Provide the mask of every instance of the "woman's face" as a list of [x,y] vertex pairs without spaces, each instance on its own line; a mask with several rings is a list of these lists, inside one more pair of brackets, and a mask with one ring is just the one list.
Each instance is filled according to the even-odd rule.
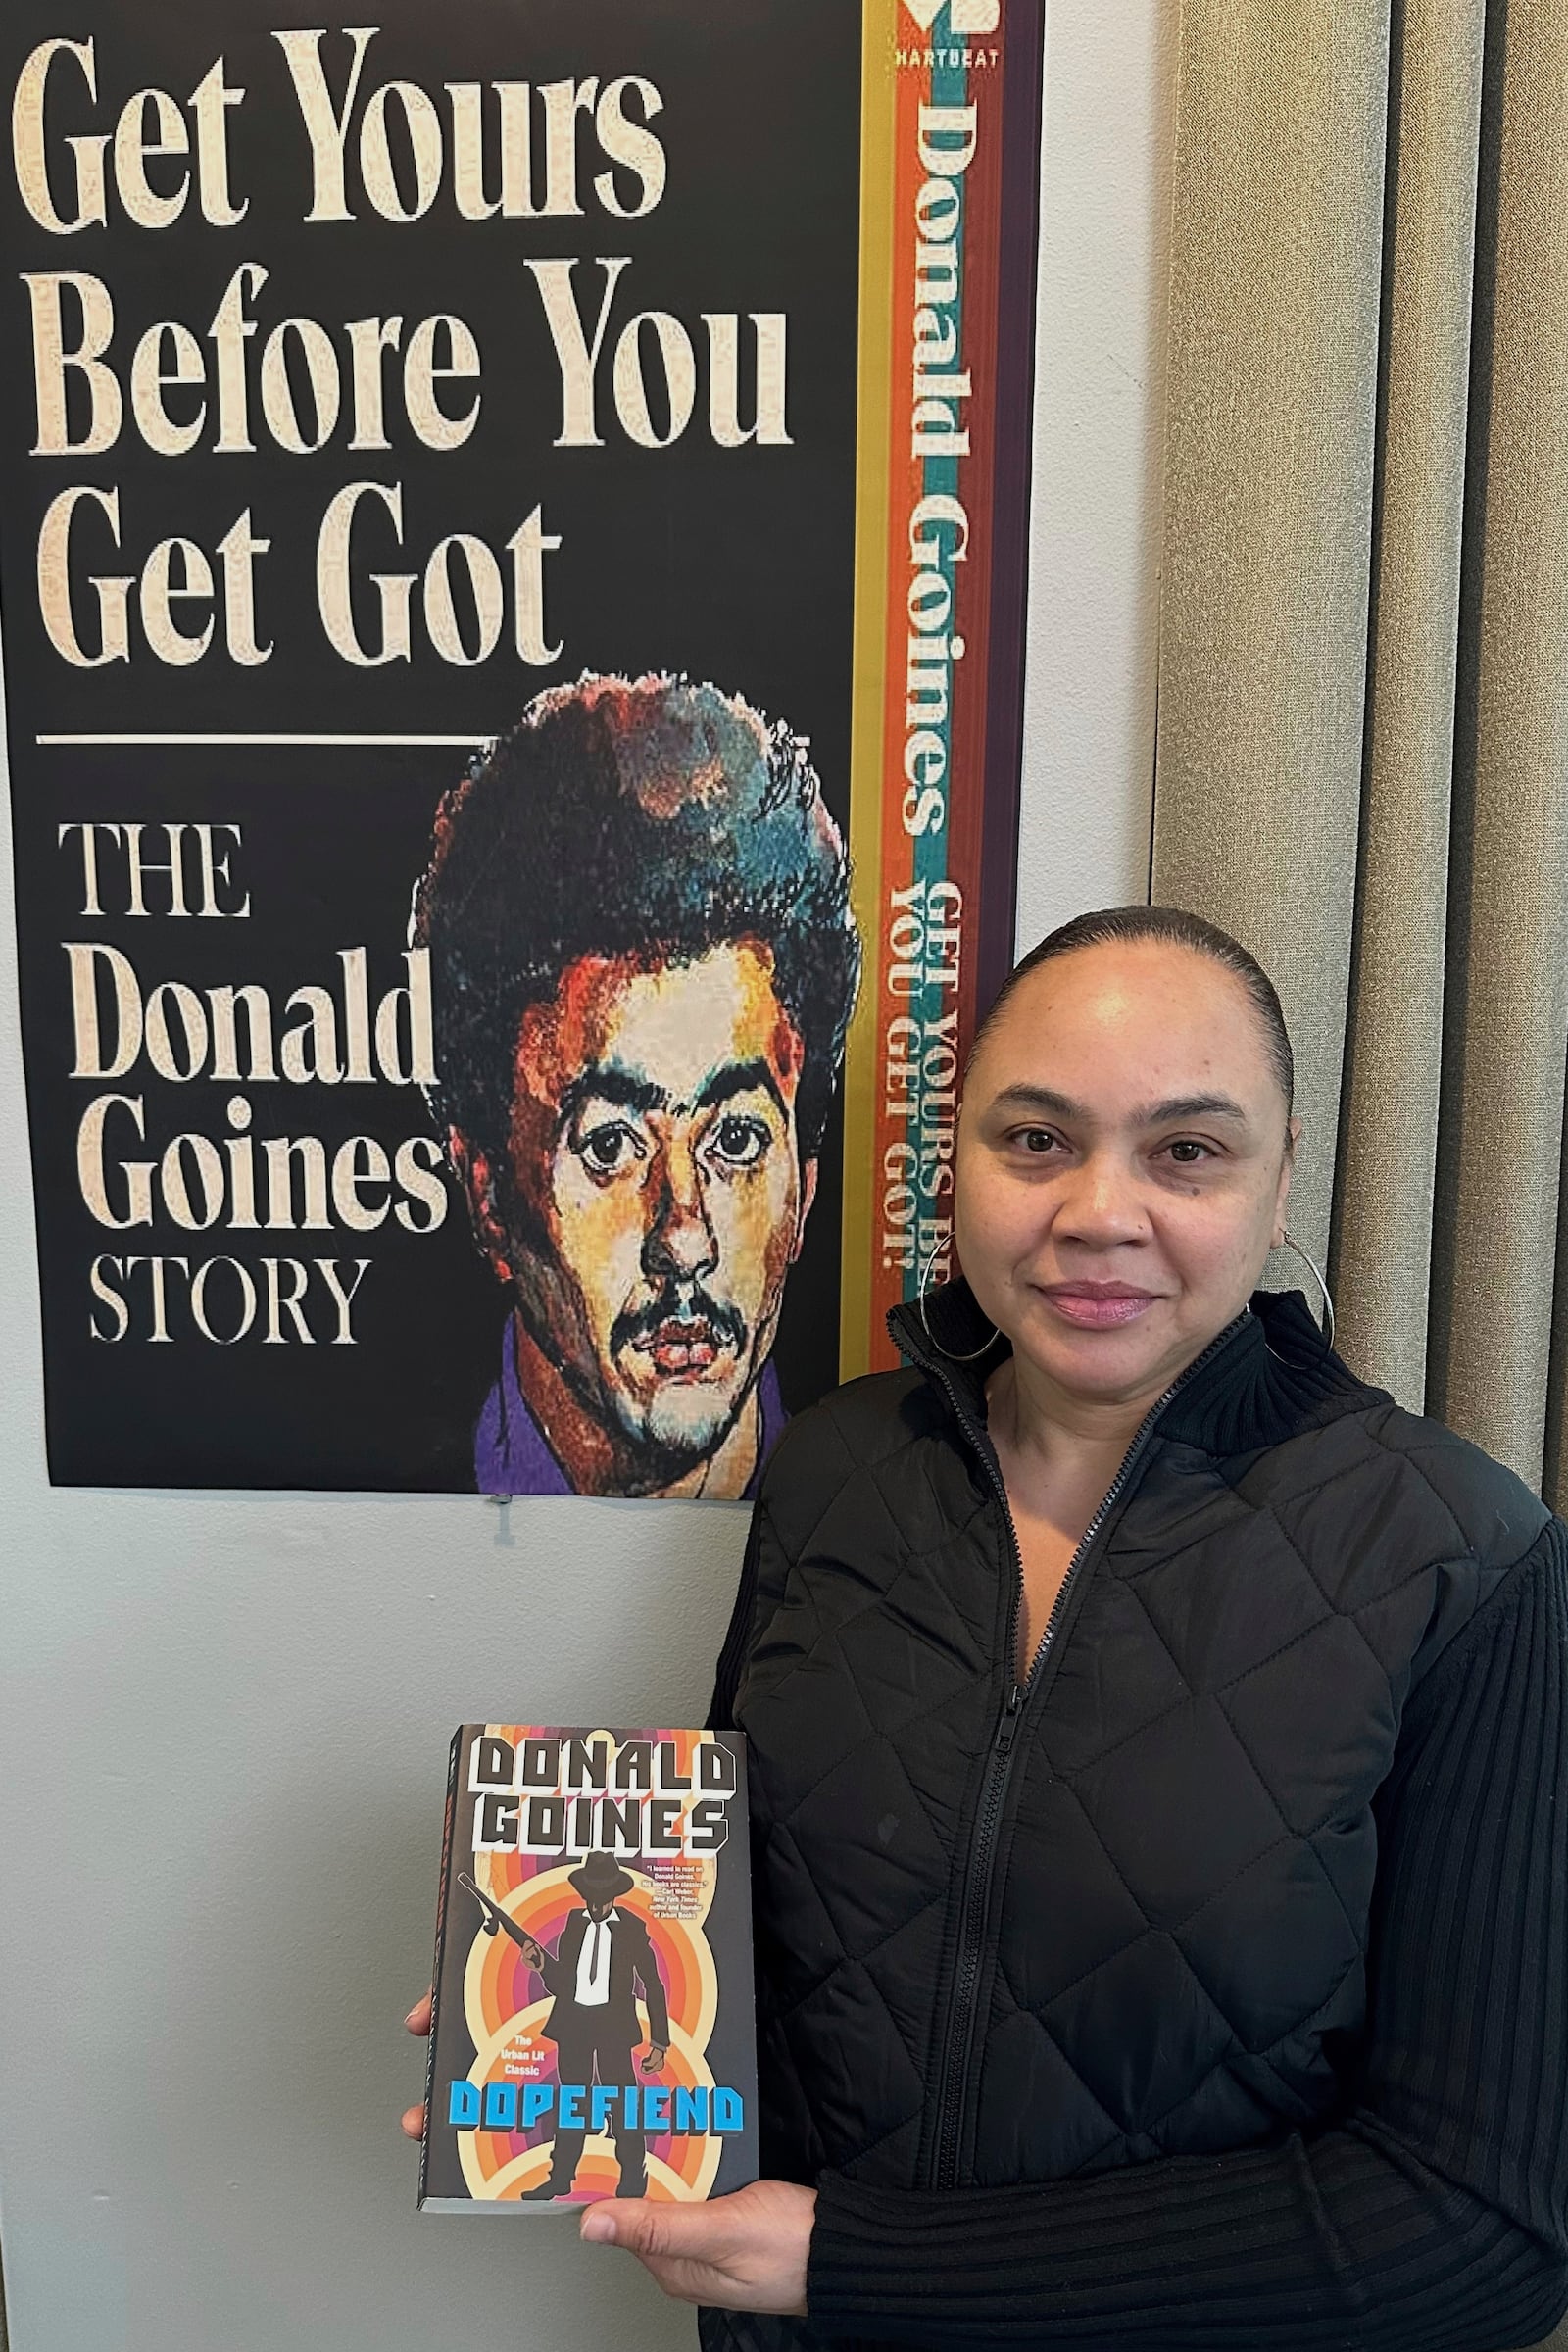
[[1269,1058],[1262,1021],[1238,977],[1205,956],[1183,946],[1144,940],[1081,949],[1047,962],[1021,983],[984,1039],[966,1079],[957,1141],[955,1221],[958,1257],[978,1301],[1024,1361],[1075,1398],[1130,1402],[1159,1394],[1245,1304],[1283,1227],[1290,1177],[1286,1102]]

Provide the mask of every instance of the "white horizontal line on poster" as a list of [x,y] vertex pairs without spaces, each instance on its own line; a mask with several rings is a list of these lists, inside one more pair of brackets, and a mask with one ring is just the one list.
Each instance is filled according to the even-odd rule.
[[469,748],[494,739],[495,729],[459,734],[416,734],[205,733],[76,733],[39,734],[35,739],[38,748],[96,746],[122,747],[167,747],[184,745],[202,747],[352,748]]

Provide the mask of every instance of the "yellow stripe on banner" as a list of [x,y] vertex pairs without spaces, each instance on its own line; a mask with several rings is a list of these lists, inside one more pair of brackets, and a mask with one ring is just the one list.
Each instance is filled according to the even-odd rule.
[[846,1054],[841,1288],[840,1378],[851,1379],[869,1369],[876,1183],[874,1162],[881,939],[881,831],[884,765],[886,600],[888,592],[891,427],[891,368],[897,85],[894,50],[899,0],[863,0],[859,344],[850,839],[853,904],[864,950],[864,975]]

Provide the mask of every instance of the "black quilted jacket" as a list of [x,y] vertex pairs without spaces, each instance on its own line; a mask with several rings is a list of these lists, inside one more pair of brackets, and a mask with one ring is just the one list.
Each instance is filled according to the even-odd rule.
[[[793,1421],[766,1469],[712,1712],[751,1741],[764,2172],[818,2185],[806,2323],[703,2314],[704,2345],[744,2352],[833,2342],[1254,2351],[1278,2347],[1481,2352],[1540,2341],[1568,2304],[1568,1532],[1508,1471],[1358,1381],[1323,1345],[1299,1295],[1258,1295],[1149,1416],[1074,1560],[1025,1690],[1010,1668],[1020,1573],[981,1389],[1004,1343],[972,1367],[944,1360],[906,1308],[893,1322],[912,1369],[855,1382]],[[932,1330],[956,1351],[987,1329],[961,1283],[931,1299]]]

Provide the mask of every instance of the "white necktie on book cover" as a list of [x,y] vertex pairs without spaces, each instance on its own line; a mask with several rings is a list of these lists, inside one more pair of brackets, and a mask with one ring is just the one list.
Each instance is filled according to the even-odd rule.
[[590,1921],[578,1958],[576,1984],[576,1998],[579,2006],[601,2006],[608,2003],[612,1941],[610,1930],[618,1919],[619,1913],[612,1908],[602,1922]]

